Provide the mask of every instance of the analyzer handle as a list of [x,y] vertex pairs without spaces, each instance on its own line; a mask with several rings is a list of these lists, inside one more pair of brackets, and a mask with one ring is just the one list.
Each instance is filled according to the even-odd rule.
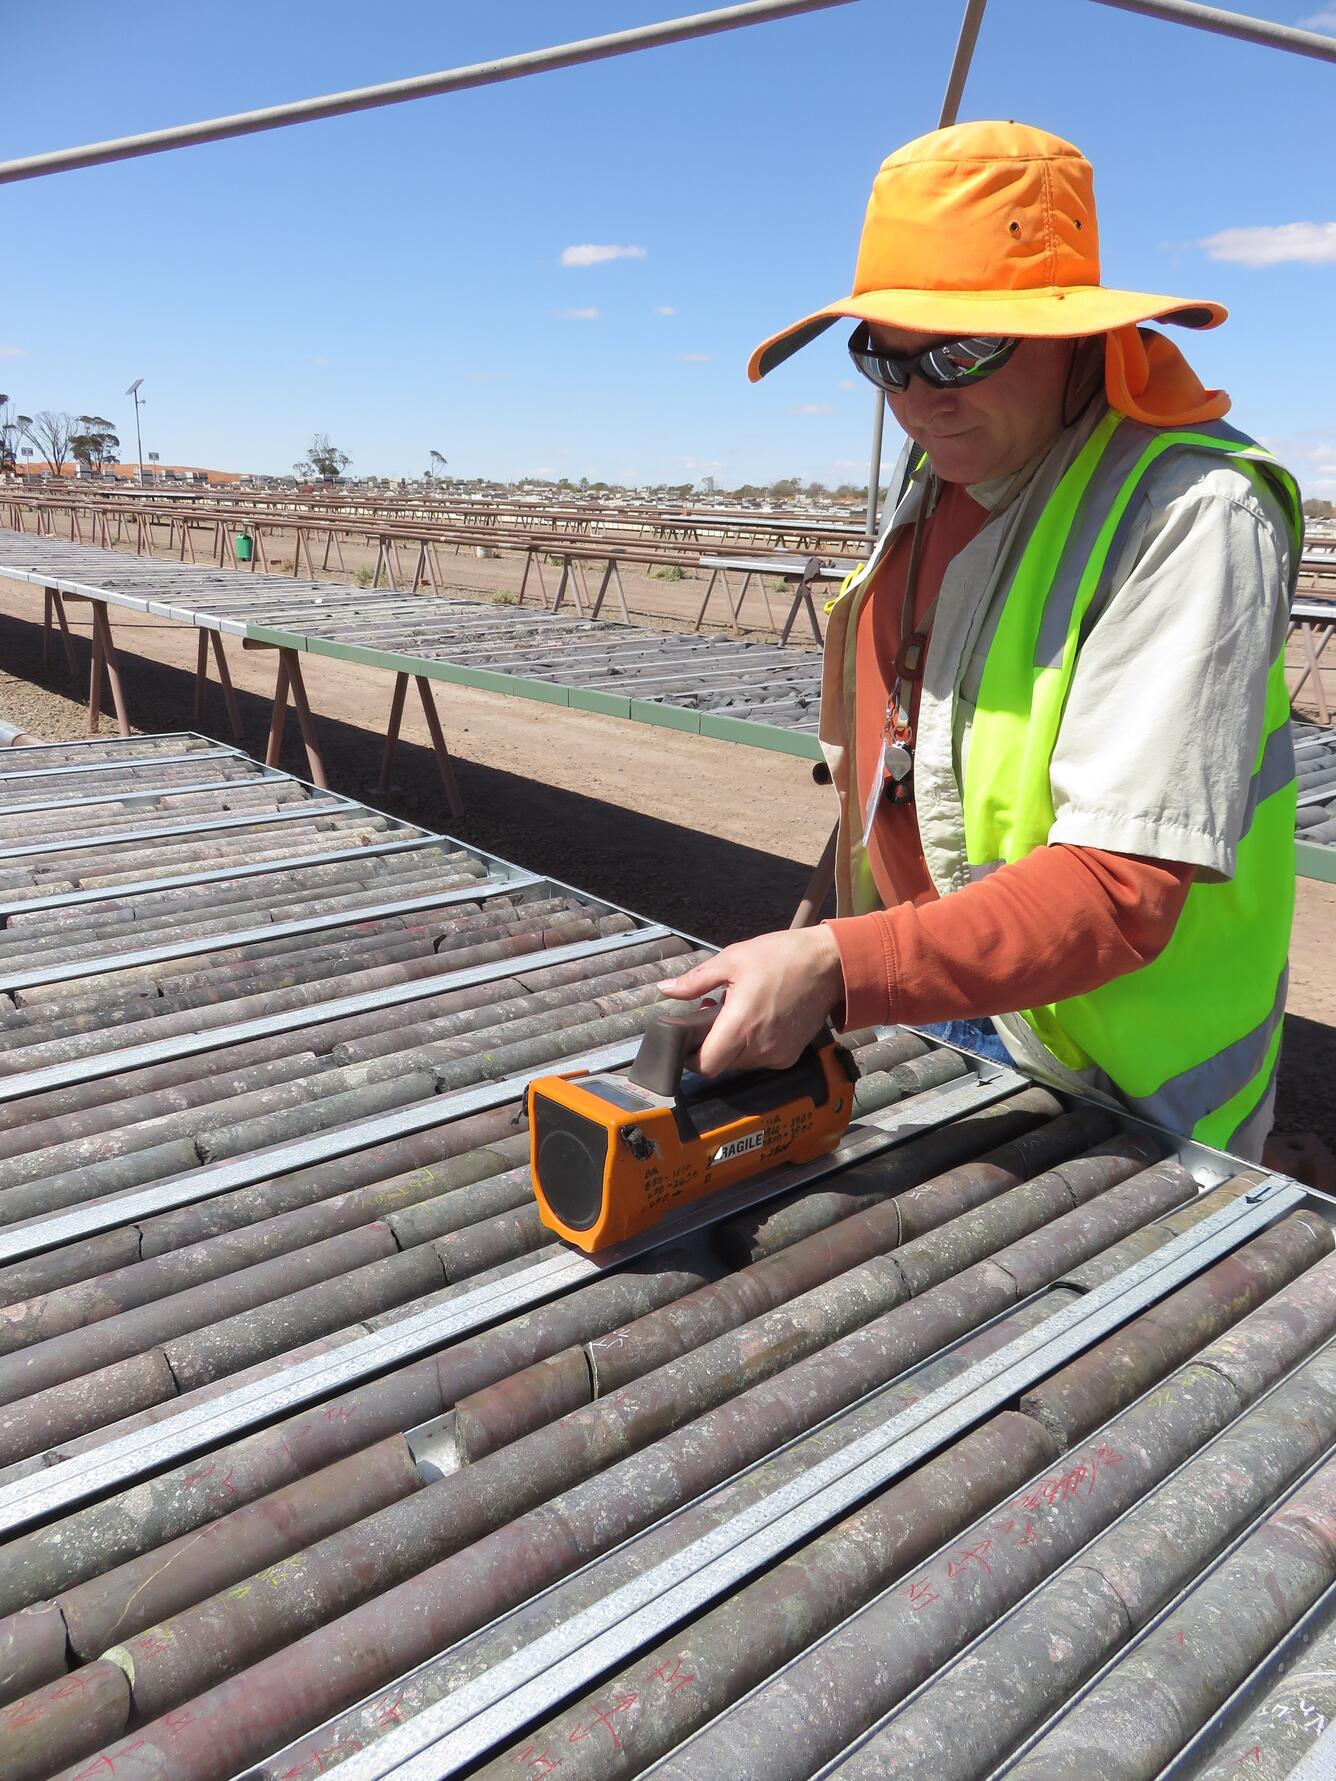
[[636,1058],[627,1075],[631,1082],[655,1094],[672,1097],[678,1093],[682,1075],[688,1059],[696,1053],[720,1013],[722,1002],[702,1004],[665,1004],[650,1013]]

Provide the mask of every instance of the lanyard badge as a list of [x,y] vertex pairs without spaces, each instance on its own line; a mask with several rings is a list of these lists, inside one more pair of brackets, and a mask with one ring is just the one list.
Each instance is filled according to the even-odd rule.
[[907,804],[913,802],[913,733],[906,705],[902,680],[897,676],[887,703],[882,728],[879,760],[871,780],[864,815],[862,846],[866,849],[875,823],[877,812],[883,797],[893,804]]

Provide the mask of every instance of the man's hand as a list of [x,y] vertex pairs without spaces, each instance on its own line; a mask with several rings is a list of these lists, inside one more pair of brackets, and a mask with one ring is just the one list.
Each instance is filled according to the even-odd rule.
[[724,1007],[700,1049],[700,1070],[712,1076],[734,1068],[784,1068],[792,1065],[845,994],[838,947],[828,927],[820,927],[771,933],[729,947],[681,976],[657,986],[670,999],[695,999],[722,987],[727,990]]

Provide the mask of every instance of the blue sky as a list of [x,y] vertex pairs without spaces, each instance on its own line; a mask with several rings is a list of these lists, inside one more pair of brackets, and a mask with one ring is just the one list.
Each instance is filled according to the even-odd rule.
[[[363,473],[420,474],[434,446],[458,476],[555,474],[625,481],[862,479],[872,407],[835,330],[755,387],[745,381],[745,357],[758,338],[848,289],[868,185],[885,153],[935,124],[961,12],[959,0],[862,0],[834,11],[472,92],[1,188],[0,386],[22,407],[105,413],[134,440],[127,384],[143,376],[145,446],[169,462],[286,471],[316,429],[329,432]],[[1310,492],[1336,496],[1336,187],[1336,66],[1206,36],[1078,0],[990,0],[961,116],[1022,118],[1076,141],[1095,163],[1106,282],[1225,301],[1234,313],[1221,331],[1188,340],[1200,375],[1235,395],[1234,419],[1285,454]],[[7,0],[3,23],[6,104],[0,116],[0,159],[526,50],[690,10],[672,0],[377,0],[230,0],[226,6]],[[1249,11],[1336,32],[1336,6],[1254,0]],[[566,248],[635,247],[637,254],[564,265]]]

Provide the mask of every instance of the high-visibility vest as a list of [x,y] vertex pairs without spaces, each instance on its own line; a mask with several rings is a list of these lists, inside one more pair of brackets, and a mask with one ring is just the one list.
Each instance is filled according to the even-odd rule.
[[[1282,646],[1269,668],[1264,718],[1232,880],[1193,883],[1170,940],[1155,961],[1084,995],[1021,1012],[1032,1033],[1060,1064],[1113,1091],[1145,1119],[1225,1150],[1269,1090],[1279,1052],[1295,885],[1294,836],[1297,790]],[[1288,521],[1296,569],[1303,529],[1299,490],[1289,473],[1258,444],[1220,422],[1175,429],[1148,428],[1111,412],[1101,421],[1044,508],[1008,588],[983,671],[961,786],[968,865],[975,879],[1044,845],[1054,822],[1050,766],[1074,672],[1086,617],[1116,564],[1138,486],[1163,453],[1187,449],[1220,453],[1278,498]]]

